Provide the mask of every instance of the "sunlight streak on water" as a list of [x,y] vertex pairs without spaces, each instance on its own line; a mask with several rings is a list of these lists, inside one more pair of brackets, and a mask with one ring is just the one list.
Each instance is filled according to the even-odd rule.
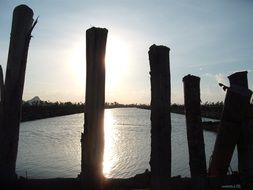
[[[34,178],[77,177],[81,169],[81,145],[80,140],[83,129],[84,118],[83,114],[73,114],[75,115],[64,116],[21,123],[19,145],[16,171],[18,175],[25,176],[27,171],[28,178]],[[113,178],[126,178],[131,177],[139,173],[143,173],[146,169],[150,169],[149,163],[151,146],[150,129],[150,110],[145,110],[133,108],[118,108],[116,109],[106,109],[104,122],[105,142],[103,169],[104,177]],[[172,128],[172,176],[180,175],[185,176],[190,176],[189,167],[188,149],[187,142],[185,120],[185,115],[171,114]],[[215,134],[210,132],[204,132],[205,148],[206,151],[207,165],[212,152],[215,140]],[[237,160],[235,155],[230,163],[233,169],[237,169]]]
[[107,110],[105,113],[104,122],[105,145],[104,152],[103,170],[103,174],[106,176],[107,176],[111,174],[112,167],[115,160],[115,157],[117,157],[117,155],[114,155],[114,152],[115,144],[113,136],[114,136],[114,130],[113,126],[114,122],[114,118],[113,118],[111,110]]

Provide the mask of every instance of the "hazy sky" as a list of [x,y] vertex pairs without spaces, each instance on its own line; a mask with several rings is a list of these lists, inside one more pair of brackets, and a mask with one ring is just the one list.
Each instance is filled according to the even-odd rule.
[[75,102],[84,101],[85,93],[85,31],[92,26],[104,27],[109,30],[107,43],[106,74],[106,101],[110,102],[115,101],[122,103],[150,103],[150,84],[148,51],[151,44],[164,45],[170,48],[172,95],[172,103],[183,103],[183,89],[182,78],[189,73],[201,77],[201,96],[202,102],[209,101],[223,101],[225,94],[218,85],[218,81],[228,84],[226,77],[236,71],[248,70],[249,87],[253,90],[253,0],[173,0],[105,0],[101,1],[93,0],[26,0],[0,0],[0,62],[5,72],[6,66],[13,8],[20,4],[26,4],[34,10],[34,18],[39,17],[39,22],[34,29],[29,51],[23,99],[27,100],[37,95],[43,100],[56,101],[70,101]]

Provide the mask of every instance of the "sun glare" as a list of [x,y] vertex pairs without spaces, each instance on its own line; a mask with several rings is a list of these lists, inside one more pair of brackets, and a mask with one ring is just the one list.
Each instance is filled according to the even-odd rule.
[[129,59],[129,48],[127,44],[123,39],[119,38],[113,36],[113,37],[108,36],[107,45],[106,56],[105,60],[106,66],[106,83],[107,87],[112,88],[116,87],[123,78],[125,74],[128,69]]
[[77,81],[78,85],[82,85],[84,83],[85,79],[85,65],[84,54],[85,50],[82,43],[76,43],[72,48],[70,51],[68,62],[69,64],[69,70],[71,71],[73,79],[76,81]]
[[103,168],[103,172],[104,176],[109,176],[111,172],[113,164],[113,148],[114,144],[113,139],[113,126],[114,120],[112,115],[111,110],[107,110],[105,111],[104,122],[104,134],[105,142],[104,155]]
[[[116,88],[117,86],[123,78],[126,73],[128,69],[129,61],[129,47],[126,42],[122,39],[117,37],[111,37],[108,35],[106,50],[105,65],[106,63],[106,84],[107,88]],[[69,52],[68,61],[68,67],[72,74],[72,77],[77,83],[84,84],[81,82],[85,80],[85,49],[84,44],[80,43],[75,43]]]

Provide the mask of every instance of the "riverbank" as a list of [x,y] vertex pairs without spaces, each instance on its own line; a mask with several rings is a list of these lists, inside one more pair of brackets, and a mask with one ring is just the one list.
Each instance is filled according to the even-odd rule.
[[[55,117],[68,115],[80,113],[84,113],[85,107],[86,106],[82,103],[75,103],[67,102],[63,103],[59,102],[52,103],[48,102],[41,102],[43,103],[35,104],[23,103],[22,105],[21,122],[42,119],[50,118]],[[106,103],[105,105],[105,109],[122,108],[135,108],[133,107],[139,108],[134,104],[130,104],[126,105],[115,103]]]
[[[21,121],[29,121],[48,118],[61,116],[75,114],[79,113],[83,113],[85,109],[85,104],[81,103],[74,104],[70,102],[62,103],[49,103],[45,102],[47,103],[33,105],[25,104],[22,105],[22,110]],[[220,119],[221,114],[222,110],[222,107],[220,106],[215,105],[215,106],[206,105],[201,107],[201,111],[202,117],[204,117],[212,119]],[[150,105],[141,105],[131,104],[127,105],[119,104],[106,104],[105,107],[106,109],[121,108],[133,108],[146,109],[150,109]],[[182,105],[172,104],[171,107],[171,112],[174,113],[181,114],[185,114],[184,106]]]
[[[41,179],[28,179],[21,177],[14,183],[6,183],[1,185],[6,185],[4,189],[25,190],[46,190],[44,189],[51,190],[79,190],[83,189],[79,178],[63,178]],[[151,173],[146,171],[145,173],[135,175],[134,177],[124,179],[118,178],[105,178],[104,183],[105,190],[124,190],[129,189],[127,190],[140,189],[150,189],[150,181]],[[231,185],[240,184],[239,174],[235,173],[235,174],[231,175],[216,177],[207,177],[206,179],[208,183],[212,189],[216,189],[221,186],[226,185]],[[193,182],[191,178],[187,177],[175,176],[167,180],[171,182],[170,183],[171,189],[176,190],[192,190],[192,186]],[[223,188],[218,188],[221,189]]]
[[[64,103],[49,103],[51,104],[31,105],[23,105],[22,108],[22,113],[21,120],[22,122],[27,121],[50,118],[74,114],[83,113],[85,108],[84,104],[78,103],[80,104]],[[150,109],[150,106],[146,105],[133,105],[135,104],[127,105],[115,104],[111,104],[104,107],[107,109],[122,108],[133,108],[146,109]],[[209,131],[216,132],[218,127],[219,122],[213,122],[209,121],[207,122],[203,122],[203,127],[204,129]],[[181,105],[172,105],[171,108],[171,112],[173,113],[180,114],[184,115],[184,107]],[[218,115],[210,111],[206,112],[202,115],[208,116],[212,115],[211,116],[210,118],[214,119],[214,118],[218,119]]]
[[[219,120],[220,119],[223,107],[223,104],[217,103],[215,104],[206,104],[201,106],[201,115],[206,118]],[[204,130],[214,132],[216,133],[218,131],[219,121],[202,121],[202,126]],[[180,115],[185,115],[185,110],[183,105],[172,104],[171,107],[171,113],[182,114]],[[137,107],[137,108],[144,109],[150,109],[150,106],[145,105],[142,105]]]
[[[223,103],[219,102],[215,103],[209,103],[211,104],[206,103],[202,105],[201,106],[201,116],[204,117],[212,119],[217,119],[218,121],[221,117],[222,112],[223,108]],[[181,114],[185,115],[185,110],[184,105],[174,104],[172,104],[170,108],[171,112],[174,113]],[[138,105],[137,108],[144,109],[150,109],[150,106],[148,105]]]

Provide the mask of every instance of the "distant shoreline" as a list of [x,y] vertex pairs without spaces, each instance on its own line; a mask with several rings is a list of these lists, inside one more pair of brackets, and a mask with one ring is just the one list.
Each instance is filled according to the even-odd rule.
[[[50,107],[37,106],[39,105],[35,106],[30,106],[25,108],[22,113],[22,117],[21,122],[33,121],[41,119],[44,119],[56,117],[69,115],[81,113],[84,113],[84,107],[83,105],[75,106],[75,108],[67,109],[68,108],[64,106]],[[219,122],[216,122],[208,121],[206,122],[202,122],[203,126],[204,129],[209,131],[216,132],[218,127]],[[105,109],[124,108],[131,108],[146,109],[150,110],[150,106],[123,106],[115,105],[113,106],[106,106]],[[185,114],[184,109],[171,109],[171,113],[174,113],[183,115]],[[209,119],[213,119],[215,118],[211,118]]]
[[[80,113],[84,113],[84,109],[86,109],[82,106],[78,106],[73,109],[69,109],[65,107],[53,108],[45,108],[41,106],[32,106],[23,110],[22,111],[22,115],[21,120],[22,122],[48,118],[61,116],[75,114]],[[145,109],[150,110],[150,106],[144,106],[146,107],[140,106],[106,106],[105,109],[124,108],[132,108]],[[221,117],[215,113],[205,112],[203,114],[202,112],[202,117],[213,119],[217,119],[217,120]],[[173,113],[185,115],[185,113],[184,109],[173,109],[172,107],[171,112],[172,113]]]

